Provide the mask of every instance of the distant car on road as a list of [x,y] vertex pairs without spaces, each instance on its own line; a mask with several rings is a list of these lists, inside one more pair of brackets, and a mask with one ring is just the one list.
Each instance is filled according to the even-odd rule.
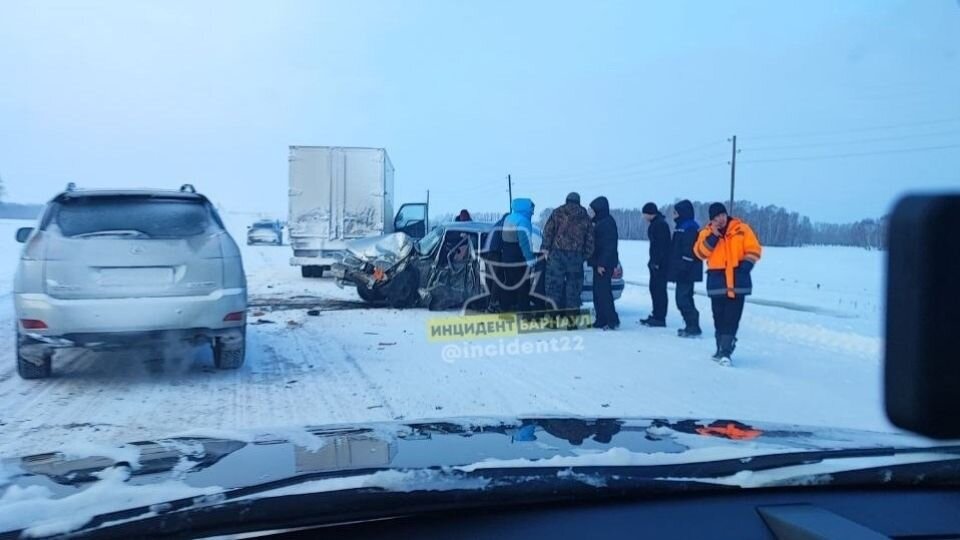
[[216,368],[237,368],[243,364],[245,349],[246,282],[240,252],[209,200],[187,185],[179,190],[75,190],[72,186],[47,203],[37,227],[17,230],[17,241],[24,244],[15,278],[14,299],[17,322],[16,358],[19,376],[30,379],[50,376],[53,352],[59,348],[121,348],[135,346],[164,346],[180,341],[208,343],[212,346]]
[[265,219],[256,222],[248,227],[247,236],[247,245],[276,245],[278,246],[283,244],[283,227],[280,221]]

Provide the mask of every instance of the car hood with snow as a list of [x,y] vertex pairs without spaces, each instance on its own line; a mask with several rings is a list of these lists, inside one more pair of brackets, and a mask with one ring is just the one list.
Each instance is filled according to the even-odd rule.
[[120,447],[66,446],[54,452],[0,461],[0,537],[43,536],[76,531],[109,532],[108,536],[134,537],[146,529],[156,534],[217,533],[301,524],[339,523],[452,508],[458,505],[506,505],[582,497],[720,490],[770,486],[956,484],[960,476],[960,446],[939,446],[914,436],[721,420],[532,417],[528,418],[463,418],[414,423],[381,423],[273,430],[266,432],[196,432],[181,437],[129,444]]

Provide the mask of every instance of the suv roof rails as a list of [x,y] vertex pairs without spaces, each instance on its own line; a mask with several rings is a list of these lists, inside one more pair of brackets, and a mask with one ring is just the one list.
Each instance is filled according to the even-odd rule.
[[187,183],[182,185],[179,190],[180,192],[196,194],[196,190],[194,186],[191,184]]

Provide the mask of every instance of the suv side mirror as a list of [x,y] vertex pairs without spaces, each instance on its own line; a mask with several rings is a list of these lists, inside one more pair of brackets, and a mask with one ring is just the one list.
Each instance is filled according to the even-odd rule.
[[34,231],[34,228],[30,227],[26,227],[20,228],[16,231],[16,241],[19,243],[25,243],[26,241]]
[[907,196],[896,204],[889,223],[886,298],[885,403],[888,418],[897,426],[924,435],[937,438],[960,438],[960,365],[957,355],[956,339],[960,332],[960,237],[956,233],[954,224],[960,212],[960,194],[938,196]]

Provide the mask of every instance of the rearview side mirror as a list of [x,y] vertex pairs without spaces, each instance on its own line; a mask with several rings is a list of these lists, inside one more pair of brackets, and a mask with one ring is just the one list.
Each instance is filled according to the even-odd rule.
[[889,221],[886,297],[885,403],[888,418],[897,426],[924,435],[937,438],[960,438],[960,365],[957,354],[957,337],[960,333],[960,240],[954,223],[960,213],[960,194],[937,196],[907,196],[897,203]]
[[25,243],[26,241],[34,231],[34,228],[30,227],[26,227],[20,228],[16,231],[16,241],[19,243]]

